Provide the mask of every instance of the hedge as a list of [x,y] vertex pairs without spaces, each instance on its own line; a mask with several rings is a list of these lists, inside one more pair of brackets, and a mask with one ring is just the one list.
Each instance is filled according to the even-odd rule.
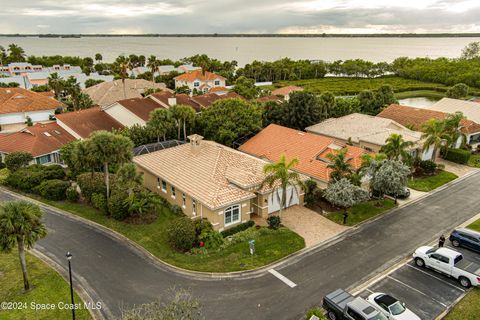
[[52,179],[54,180],[49,180],[43,181],[40,185],[35,188],[35,191],[45,199],[58,201],[66,199],[66,191],[70,186],[70,182],[57,179]]
[[249,220],[248,222],[240,224],[236,226],[221,232],[221,233],[224,238],[230,236],[239,232],[247,229],[255,225],[255,223],[253,220]]
[[7,184],[17,189],[27,192],[31,192],[43,182],[47,180],[51,180],[55,179],[59,180],[65,178],[65,173],[62,167],[57,165],[48,166],[38,165],[35,164],[25,168],[21,168],[16,171],[10,173],[6,180]]
[[195,227],[194,222],[190,218],[186,217],[180,217],[175,219],[171,222],[167,228],[167,238],[169,243],[174,249],[185,252],[190,250],[193,246],[195,242],[196,238]]
[[466,150],[460,149],[453,149],[449,148],[446,155],[445,159],[459,164],[468,164],[471,154],[471,152]]

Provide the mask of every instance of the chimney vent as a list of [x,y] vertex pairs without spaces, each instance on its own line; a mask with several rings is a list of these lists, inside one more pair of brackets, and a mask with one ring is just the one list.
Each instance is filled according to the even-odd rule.
[[194,153],[198,152],[199,148],[200,150],[201,141],[203,140],[203,136],[196,134],[194,134],[187,137],[189,139],[190,147],[191,151]]

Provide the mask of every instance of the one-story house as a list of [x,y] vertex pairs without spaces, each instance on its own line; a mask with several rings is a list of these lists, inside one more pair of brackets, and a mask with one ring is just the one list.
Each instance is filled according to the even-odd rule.
[[239,150],[259,158],[275,162],[283,155],[290,160],[295,158],[299,160],[298,166],[294,169],[314,180],[320,188],[325,188],[330,180],[331,169],[327,167],[331,162],[327,155],[336,153],[345,148],[347,161],[351,165],[353,169],[359,169],[362,163],[362,155],[369,153],[361,147],[350,146],[343,142],[332,138],[288,128],[274,124],[270,124],[256,135],[239,147]]
[[[206,141],[200,136],[195,134],[188,137],[189,143],[134,157],[133,161],[137,166],[139,172],[143,174],[144,185],[150,190],[159,194],[172,204],[182,207],[184,213],[193,219],[201,217],[209,220],[216,230],[220,231],[250,220],[253,213],[265,218],[271,213],[279,210],[280,206],[276,193],[266,186],[261,186],[265,176],[263,171],[266,161],[211,141]],[[288,194],[292,197],[288,205],[303,204],[304,195],[300,187],[296,186],[296,191],[289,187]]]
[[304,88],[292,85],[291,86],[287,86],[272,90],[271,94],[275,96],[283,97],[284,100],[287,101],[290,99],[290,96],[293,92],[302,91],[304,90]]
[[[414,130],[421,131],[424,124],[431,119],[443,120],[447,117],[449,113],[453,113],[458,110],[453,109],[447,113],[447,112],[433,110],[392,104],[379,113],[377,117],[387,118],[395,121],[407,127],[410,127]],[[462,131],[466,136],[466,140],[475,150],[480,144],[480,123],[467,118],[461,121]],[[459,141],[456,142],[456,148],[460,145]]]
[[61,164],[62,162],[60,158],[59,151],[62,146],[75,140],[75,138],[55,122],[43,124],[39,123],[14,133],[0,135],[0,156],[3,162],[5,160],[5,156],[13,152],[22,151],[30,153],[35,158],[30,164]]
[[26,122],[30,119],[34,123],[51,121],[54,115],[56,110],[60,110],[64,108],[64,104],[46,95],[20,88],[0,88],[0,131],[5,132],[12,132],[20,130],[26,126]]
[[378,153],[385,144],[387,139],[393,134],[401,135],[404,140],[415,144],[410,148],[410,153],[414,156],[418,156],[423,160],[430,160],[433,155],[433,148],[423,151],[423,146],[421,137],[423,133],[411,130],[397,122],[390,119],[378,117],[357,113],[353,113],[339,118],[331,118],[317,124],[308,127],[304,130],[311,133],[329,137],[336,139],[345,143],[351,143],[352,145],[360,147],[370,152]]

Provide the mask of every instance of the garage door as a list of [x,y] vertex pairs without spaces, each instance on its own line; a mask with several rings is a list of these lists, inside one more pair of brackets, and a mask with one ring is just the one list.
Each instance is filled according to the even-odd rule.
[[[280,202],[277,195],[277,191],[271,193],[268,197],[268,213],[272,213],[280,210]],[[287,207],[290,206],[299,204],[298,194],[294,191],[294,187],[293,186],[289,186],[288,188],[287,186]],[[278,193],[281,197],[283,191],[282,189],[278,189]]]

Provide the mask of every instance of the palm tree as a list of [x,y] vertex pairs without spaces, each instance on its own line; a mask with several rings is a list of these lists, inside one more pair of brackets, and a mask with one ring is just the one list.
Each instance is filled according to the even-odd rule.
[[148,58],[147,66],[149,69],[152,75],[152,82],[155,82],[155,73],[156,71],[157,73],[160,62],[156,58],[156,56],[152,55]]
[[[457,142],[460,140],[461,142],[461,146],[466,143],[466,135],[462,131],[463,127],[462,122],[466,117],[464,116],[462,112],[454,112],[456,113],[450,114],[446,117],[444,121],[445,125],[445,133],[448,137],[449,147],[456,147]],[[449,149],[447,148],[445,152]]]
[[[296,186],[305,187],[298,173],[291,170],[299,163],[298,159],[292,159],[291,161],[287,162],[285,155],[281,155],[279,160],[275,163],[269,163],[264,166],[263,171],[266,176],[259,189],[266,185],[273,190],[271,194],[275,193],[280,203],[280,207],[279,216],[281,217],[282,210],[288,206],[289,201],[287,198],[287,187],[292,186],[294,191],[298,197],[298,192]],[[293,198],[293,192],[291,196]]]
[[95,59],[97,63],[101,62],[103,60],[103,56],[99,53],[96,53],[95,55]]
[[412,141],[405,141],[402,136],[403,135],[393,133],[385,140],[386,144],[379,150],[386,155],[389,160],[399,160],[401,159],[405,161],[411,157],[410,152],[409,154],[408,149],[415,145]]
[[129,58],[125,56],[121,55],[123,56],[118,56],[113,65],[115,71],[120,77],[122,81],[124,94],[124,99],[127,99],[125,83],[125,79],[128,78],[128,72],[130,68],[131,70],[131,63]]
[[146,125],[147,129],[154,135],[157,137],[157,142],[160,142],[160,137],[163,136],[163,140],[166,141],[166,135],[169,131],[174,125],[171,112],[169,109],[160,108],[153,110],[150,114],[150,118]]
[[423,145],[423,151],[427,150],[431,147],[433,147],[433,153],[432,160],[435,161],[436,159],[437,150],[442,147],[442,146],[446,140],[445,129],[445,122],[437,119],[431,119],[422,125],[422,129],[423,133],[421,137],[423,139],[425,139]]
[[17,244],[24,283],[24,290],[28,291],[30,287],[26,265],[25,252],[25,248],[32,248],[36,241],[46,236],[47,232],[46,228],[42,221],[42,212],[38,206],[26,201],[11,201],[3,204],[0,208],[0,250],[4,252],[10,252]]
[[177,126],[178,139],[179,141],[181,137],[180,133],[182,128],[183,128],[184,141],[186,141],[186,125],[192,123],[195,117],[195,110],[191,107],[187,105],[176,105],[169,108],[171,112],[172,117],[175,121]]
[[343,149],[336,153],[331,153],[327,155],[327,157],[331,163],[327,165],[327,169],[328,168],[332,170],[330,176],[331,180],[339,180],[343,177],[350,176],[353,172],[353,168],[348,162],[347,156],[346,158],[347,149]]
[[9,54],[8,58],[10,62],[24,62],[25,60],[25,51],[20,47],[15,44],[11,44],[8,46],[8,50]]
[[64,82],[59,76],[57,72],[50,74],[51,75],[47,78],[49,87],[54,91],[55,97],[57,99],[59,98],[60,94],[64,88],[65,83]]

